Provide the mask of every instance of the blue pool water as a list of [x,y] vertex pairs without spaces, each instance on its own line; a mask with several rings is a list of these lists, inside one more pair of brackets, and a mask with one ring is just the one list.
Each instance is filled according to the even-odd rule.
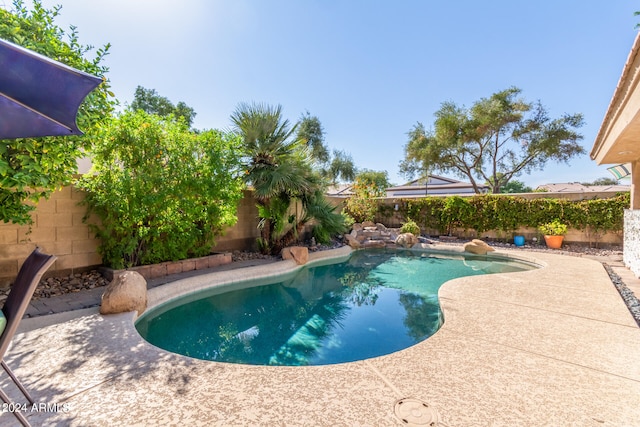
[[147,341],[169,351],[200,359],[237,363],[264,365],[320,365],[354,361],[392,353],[422,341],[436,332],[443,322],[437,296],[438,290],[443,283],[457,277],[500,272],[520,271],[534,268],[529,265],[509,261],[489,260],[485,257],[432,255],[403,251],[372,250],[356,252],[344,263],[302,269],[294,275],[266,285],[247,283],[245,288],[217,294],[203,293],[200,298],[189,297],[147,312],[136,322],[136,328]]

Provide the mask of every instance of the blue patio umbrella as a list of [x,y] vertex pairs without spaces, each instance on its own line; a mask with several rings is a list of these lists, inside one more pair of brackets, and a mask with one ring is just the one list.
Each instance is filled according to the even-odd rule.
[[65,65],[37,53],[0,39],[0,139],[12,139],[16,138],[83,134],[76,125],[76,117],[79,106],[87,95],[103,81],[99,78]]

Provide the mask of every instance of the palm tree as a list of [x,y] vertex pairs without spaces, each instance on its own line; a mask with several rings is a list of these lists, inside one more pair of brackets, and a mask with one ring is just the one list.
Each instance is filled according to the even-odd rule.
[[[335,227],[337,222],[335,208],[329,205],[323,205],[317,195],[322,193],[323,183],[319,176],[312,168],[312,161],[304,140],[293,138],[297,125],[290,126],[289,121],[283,119],[281,106],[274,107],[262,104],[251,104],[241,103],[230,117],[236,129],[243,136],[245,153],[246,182],[253,187],[259,211],[261,235],[259,242],[260,249],[264,252],[277,253],[284,247],[294,242],[310,219],[318,219],[325,227],[322,236],[326,235],[326,230],[333,232],[342,232],[341,227]],[[292,205],[299,201],[301,212],[290,213]],[[322,214],[317,213],[318,209],[323,210]]]

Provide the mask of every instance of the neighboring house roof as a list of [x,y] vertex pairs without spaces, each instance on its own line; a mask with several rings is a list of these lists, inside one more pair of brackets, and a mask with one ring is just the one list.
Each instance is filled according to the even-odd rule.
[[353,184],[339,184],[328,187],[326,191],[326,196],[337,197],[348,197],[354,194],[353,189]]
[[630,192],[630,185],[602,185],[586,186],[580,183],[554,183],[542,185],[537,187],[535,191],[544,190],[549,192],[564,193],[598,192]]
[[[425,178],[423,177],[399,186],[392,187],[387,189],[387,197],[424,197],[425,195],[462,194],[475,194],[475,191],[471,183],[463,182],[451,178],[434,175],[429,175],[427,184],[425,187]],[[485,185],[479,185],[480,192],[487,192],[489,187]]]

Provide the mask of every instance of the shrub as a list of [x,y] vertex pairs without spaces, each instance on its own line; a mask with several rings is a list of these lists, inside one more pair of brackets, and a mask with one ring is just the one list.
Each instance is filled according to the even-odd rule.
[[413,220],[409,219],[402,225],[402,226],[400,230],[402,234],[403,233],[411,233],[416,236],[420,236],[420,228]]
[[87,220],[93,214],[99,218],[99,223],[90,221],[90,227],[101,241],[99,249],[105,264],[115,268],[121,268],[181,259],[208,254],[222,230],[236,221],[236,205],[241,196],[242,183],[239,178],[237,154],[240,142],[237,137],[216,131],[207,131],[197,134],[190,132],[185,124],[138,111],[125,113],[103,129],[93,153],[94,174],[83,178],[79,185],[88,192],[85,202],[88,206]]
[[624,193],[612,198],[577,201],[547,198],[529,200],[524,198],[500,195],[481,195],[463,198],[458,196],[444,197],[428,197],[421,199],[413,199],[399,204],[401,214],[416,221],[424,229],[431,230],[436,229],[447,233],[450,228],[460,228],[466,230],[474,230],[480,233],[485,231],[492,230],[508,232],[516,230],[521,227],[530,227],[534,228],[557,219],[571,228],[593,232],[617,232],[623,229],[624,209],[630,205],[630,193]]
[[347,231],[351,230],[353,226],[355,223],[355,219],[345,212],[342,212],[341,214],[343,218],[343,222]]
[[563,235],[567,232],[567,225],[561,222],[557,219],[552,220],[554,221],[542,224],[538,227],[539,231],[544,235],[550,236]]
[[356,182],[353,187],[354,194],[346,201],[344,211],[353,218],[356,222],[361,223],[365,221],[374,221],[376,215],[378,211],[378,201],[376,200],[377,194],[375,188],[372,184],[365,184]]

